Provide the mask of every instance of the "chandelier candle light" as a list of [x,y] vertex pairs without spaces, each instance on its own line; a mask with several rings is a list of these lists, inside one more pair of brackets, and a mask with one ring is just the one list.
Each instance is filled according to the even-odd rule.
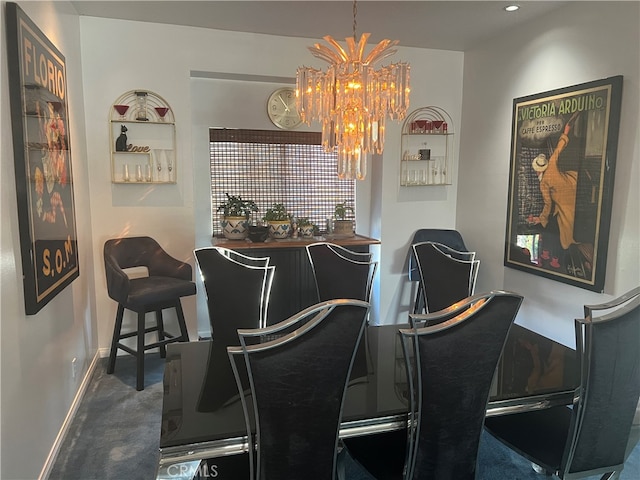
[[306,66],[298,68],[296,92],[297,108],[303,121],[309,125],[312,120],[318,120],[322,126],[322,144],[326,152],[338,151],[338,176],[342,179],[362,179],[366,178],[368,157],[373,153],[383,153],[386,116],[397,121],[405,117],[409,104],[409,73],[410,67],[408,63],[397,63],[375,69],[376,63],[397,52],[393,48],[399,42],[384,39],[364,58],[364,50],[370,33],[364,33],[356,45],[356,18],[357,6],[354,0],[353,9],[353,37],[346,38],[346,50],[330,36],[323,37],[336,51],[320,44],[308,48],[314,56],[329,63],[326,72]]

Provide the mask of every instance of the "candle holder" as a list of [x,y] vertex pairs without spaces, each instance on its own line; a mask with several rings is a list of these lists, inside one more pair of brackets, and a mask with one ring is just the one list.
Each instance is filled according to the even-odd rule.
[[147,112],[147,92],[143,91],[135,91],[136,99],[136,106],[137,104],[136,119],[138,121],[148,121]]

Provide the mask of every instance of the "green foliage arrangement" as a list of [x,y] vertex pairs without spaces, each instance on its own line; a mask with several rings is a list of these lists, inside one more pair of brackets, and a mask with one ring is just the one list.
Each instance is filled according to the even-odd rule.
[[291,221],[291,215],[287,211],[285,206],[281,203],[275,203],[271,207],[267,209],[263,218],[264,221]]
[[253,200],[245,200],[238,196],[230,195],[225,193],[227,200],[218,206],[217,211],[223,211],[223,217],[243,217],[247,220],[252,212],[257,212],[259,209]]
[[342,203],[339,203],[335,205],[334,211],[334,215],[335,219],[340,220],[345,220],[348,211],[355,213],[353,208],[349,206],[346,205],[346,202]]
[[313,224],[308,217],[300,217],[297,219],[297,223],[298,227],[313,226]]

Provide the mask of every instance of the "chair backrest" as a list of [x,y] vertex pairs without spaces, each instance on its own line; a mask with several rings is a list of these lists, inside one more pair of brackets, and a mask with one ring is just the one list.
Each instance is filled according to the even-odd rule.
[[475,260],[476,252],[468,251],[460,251],[438,242],[430,242],[438,249],[443,253],[455,259],[466,261],[471,261]]
[[210,247],[193,250],[199,268],[205,289],[213,340],[229,345],[238,345],[238,340],[236,332],[238,328],[258,328],[266,324],[266,319],[269,299],[275,266],[269,266],[267,261],[263,266],[259,266],[252,260],[245,263],[240,263],[241,258],[229,253],[228,249],[217,247]]
[[343,298],[356,299],[364,301],[370,301],[372,286],[378,263],[371,260],[371,254],[354,252],[335,244],[321,242],[311,244],[306,246],[307,253],[311,264],[317,288],[319,301]]
[[456,254],[451,251],[445,252],[440,244],[428,241],[414,244],[412,246],[419,270],[426,312],[433,312],[441,310],[473,294],[479,266],[479,260],[468,260],[462,259],[463,256],[474,257],[474,252],[460,252]]
[[[458,251],[467,251],[467,248],[460,233],[456,230],[444,229],[418,229],[415,233],[411,241],[411,245],[427,241],[437,242]],[[417,282],[421,280],[413,250],[410,246],[409,251],[409,261],[408,266],[409,280]]]
[[[469,298],[455,307],[461,314],[452,318],[450,311],[429,314],[437,324],[426,328],[400,330],[410,379],[418,384],[411,388],[411,417],[416,419],[410,431],[406,478],[434,480],[446,478],[460,480],[475,479],[478,447],[488,401],[490,387],[507,335],[523,300],[522,296],[508,292],[491,292]],[[448,320],[437,322],[437,316],[446,315]],[[409,355],[414,351],[414,359]]]
[[[584,306],[586,318],[575,320],[577,350],[581,365],[580,395],[573,413],[572,429],[561,468],[567,478],[579,472],[590,475],[621,469],[624,463],[628,437],[640,396],[640,286],[618,298],[605,304]],[[608,309],[608,313],[594,318],[594,313]]]
[[[355,300],[332,300],[315,305],[280,323],[258,330],[238,330],[242,346],[227,348],[241,394],[243,390],[241,375],[237,374],[235,358],[243,355],[249,375],[253,415],[247,410],[246,399],[242,395],[249,438],[251,434],[250,418],[256,418],[257,463],[255,467],[251,456],[252,479],[335,479],[338,437],[343,401],[356,349],[362,335],[369,306],[366,302]],[[301,326],[275,340],[250,345],[250,340],[272,338],[282,331],[289,331],[297,325]]]
[[121,303],[126,302],[126,298],[129,287],[129,278],[124,270],[135,267],[146,267],[150,276],[161,276],[175,278],[192,281],[192,265],[174,258],[165,251],[156,240],[147,236],[139,236],[137,237],[126,237],[110,239],[105,242],[103,250],[108,293],[111,298]]
[[246,265],[261,267],[268,267],[270,262],[270,257],[255,257],[243,254],[234,250],[221,247],[212,247],[217,249],[220,254],[225,256],[230,259]]

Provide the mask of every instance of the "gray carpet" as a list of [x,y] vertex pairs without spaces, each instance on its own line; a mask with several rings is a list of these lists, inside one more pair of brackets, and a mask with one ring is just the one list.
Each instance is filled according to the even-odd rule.
[[159,445],[163,389],[162,384],[164,361],[158,354],[146,354],[145,390],[136,392],[135,358],[129,355],[117,357],[115,372],[111,375],[106,374],[107,359],[103,358],[98,361],[84,397],[64,439],[49,478],[55,480],[149,480],[155,478],[159,455],[158,451]]
[[[96,367],[84,397],[70,426],[50,475],[50,480],[151,480],[155,478],[158,457],[162,401],[162,380],[164,361],[158,354],[147,354],[146,359],[145,391],[135,391],[135,359],[130,356],[118,357],[115,373],[111,376],[106,374],[107,359],[101,359]],[[488,434],[483,434],[479,453],[478,480],[544,480],[550,478],[535,473],[527,461],[502,445]],[[640,476],[640,444],[631,453],[619,480],[637,480]],[[358,480],[366,478],[358,475],[348,468],[348,480]],[[230,477],[223,480],[243,480]],[[600,478],[591,476],[588,480]]]

